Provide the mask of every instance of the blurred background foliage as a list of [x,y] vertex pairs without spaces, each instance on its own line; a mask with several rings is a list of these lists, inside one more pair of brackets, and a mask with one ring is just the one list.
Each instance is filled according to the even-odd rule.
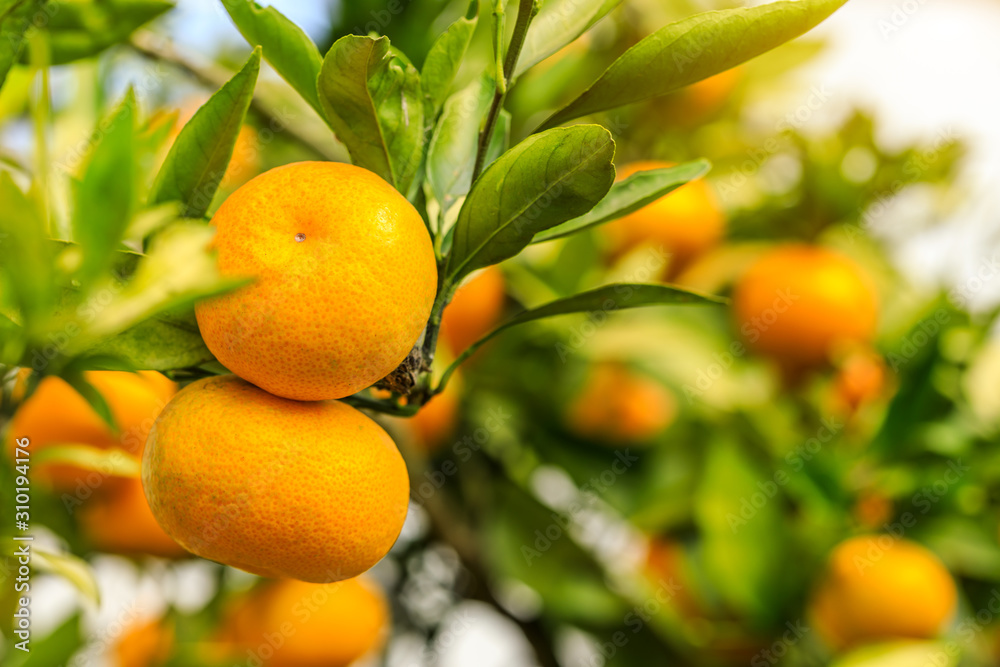
[[[994,665],[1000,658],[1000,626],[990,605],[1000,584],[1000,459],[994,446],[1000,419],[1000,349],[990,334],[995,314],[969,308],[995,266],[947,292],[911,285],[893,265],[890,239],[877,233],[882,209],[903,190],[921,187],[944,208],[964,150],[957,138],[929,136],[902,149],[879,144],[879,119],[858,108],[822,132],[805,131],[812,104],[824,105],[823,90],[811,91],[782,123],[762,126],[744,111],[786,87],[795,69],[823,52],[824,44],[810,37],[670,96],[609,113],[596,119],[614,131],[618,163],[710,159],[712,194],[689,213],[693,220],[720,217],[726,230],[679,265],[655,235],[622,246],[609,227],[537,246],[521,256],[473,277],[446,313],[444,362],[517,310],[614,280],[671,281],[725,296],[750,266],[775,244],[793,241],[833,247],[862,266],[879,293],[879,332],[870,346],[841,350],[825,367],[795,374],[744,348],[728,308],[669,308],[572,316],[513,329],[477,352],[450,387],[412,420],[385,420],[405,454],[413,477],[410,519],[391,555],[370,574],[388,600],[391,625],[363,595],[347,605],[358,617],[369,604],[385,638],[364,665],[495,664],[570,665]],[[4,333],[5,397],[31,390],[50,418],[89,424],[115,413],[121,433],[139,437],[173,386],[151,393],[126,429],[119,413],[142,391],[76,371],[70,354],[57,372],[85,397],[17,381],[25,350],[76,325],[73,347],[93,361],[93,340],[128,330],[153,313],[181,337],[185,324],[170,320],[184,305],[217,289],[210,262],[190,262],[201,230],[176,223],[178,210],[139,207],[137,192],[148,190],[180,126],[248,59],[249,49],[178,53],[166,39],[170,2],[72,1],[40,34],[52,48],[52,77],[41,84],[30,47],[0,92],[0,230],[18,239],[25,254],[4,254],[0,331]],[[32,523],[39,536],[34,650],[27,659],[11,649],[10,624],[4,623],[3,665],[58,665],[77,655],[83,665],[258,665],[260,633],[241,645],[237,608],[271,604],[254,576],[184,557],[165,545],[128,476],[137,450],[112,444],[108,450],[65,451],[54,460],[98,475],[96,484],[33,478]],[[958,610],[930,633],[839,642],[817,600],[835,546],[861,534],[888,534],[929,547],[944,563],[957,585]],[[509,100],[515,142],[581,89],[627,48],[665,22],[728,3],[632,0],[520,79]],[[238,185],[270,167],[302,159],[347,159],[320,122],[276,76],[264,76],[209,214]],[[467,2],[359,0],[328,6],[324,22],[306,27],[323,51],[343,34],[383,33],[418,66],[440,30],[467,10]],[[72,248],[54,247],[20,231],[29,217],[46,222],[57,236],[110,202],[123,207],[113,223],[131,228],[135,257],[109,246],[100,262],[119,263],[126,286],[99,283]],[[886,615],[935,614],[931,576],[918,568],[904,587],[864,580]],[[65,300],[59,319],[10,323],[11,304]],[[195,342],[182,363],[163,361],[176,383],[209,371]],[[127,128],[91,156],[87,137],[123,112]],[[487,22],[479,22],[465,81],[490,57]],[[4,457],[0,503],[13,507],[14,463]],[[15,605],[8,558],[0,601],[6,615]],[[326,631],[332,643],[346,641],[348,623],[340,617]],[[85,321],[83,307],[103,294],[99,317]],[[318,650],[307,664],[342,664]],[[33,127],[51,120],[54,130],[39,138]],[[155,287],[180,276],[170,296]],[[120,102],[124,82],[131,82],[136,95]],[[39,97],[42,84],[52,91],[51,109]],[[4,520],[0,535],[8,545],[13,522]]]

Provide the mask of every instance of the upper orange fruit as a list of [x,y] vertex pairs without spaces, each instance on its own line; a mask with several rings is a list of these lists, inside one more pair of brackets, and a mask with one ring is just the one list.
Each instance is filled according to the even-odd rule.
[[[671,254],[670,262],[673,271],[718,242],[724,234],[725,217],[709,184],[702,179],[690,182],[646,206],[604,226],[616,252],[626,251],[642,243],[650,243],[656,246],[663,246],[664,250]],[[670,167],[672,163],[657,161],[640,161],[623,166],[618,171],[617,180],[624,179],[638,172]]]
[[[224,627],[224,633],[240,650],[241,655],[262,653],[262,647],[268,649],[265,664],[269,667],[345,667],[379,647],[385,638],[389,615],[388,606],[381,591],[362,577],[329,584],[312,584],[289,580],[275,581],[255,590],[235,606]],[[277,637],[281,640],[268,643],[267,637]]]
[[793,367],[818,365],[826,362],[837,347],[850,342],[867,342],[874,336],[878,317],[877,299],[873,287],[859,266],[848,258],[834,251],[815,246],[791,244],[773,249],[758,260],[736,285],[733,302],[734,315],[741,334],[751,348]]
[[389,551],[402,527],[408,508],[409,486],[406,467],[395,445],[382,428],[353,407],[337,402],[298,402],[274,396],[231,375],[202,379],[182,389],[161,414],[149,437],[143,461],[143,484],[152,512],[166,532],[192,553],[261,575],[288,577],[314,582],[328,582],[353,577],[369,569]]
[[869,535],[849,539],[837,546],[830,556],[826,572],[814,593],[810,608],[815,627],[822,637],[835,648],[842,649],[865,643],[906,638],[931,638],[936,636],[955,613],[957,602],[957,590],[950,573],[932,552],[917,544],[885,535],[874,536]]
[[444,311],[440,329],[440,336],[447,344],[452,354],[458,355],[493,329],[498,323],[503,312],[505,300],[505,282],[503,274],[499,267],[494,265],[486,268],[475,274],[457,290],[454,297]]
[[200,303],[195,310],[200,330],[210,350],[229,370],[273,394],[299,400],[322,400],[347,396],[369,386],[393,371],[409,353],[426,325],[437,288],[436,264],[430,236],[419,214],[407,200],[376,174],[344,163],[302,162],[273,169],[249,181],[225,201],[213,219],[220,272],[228,276],[254,278],[254,282],[236,292]]
[[[134,456],[140,456],[146,439],[156,417],[176,390],[176,385],[161,374],[154,372],[87,371],[84,376],[105,399],[115,420],[118,432],[114,432],[91,407],[89,403],[61,378],[50,376],[41,381],[33,394],[18,409],[8,431],[8,449],[12,451],[15,438],[30,438],[32,451],[37,452],[51,445],[64,444],[83,444],[105,449],[120,449]],[[63,491],[74,490],[79,484],[94,487],[94,476],[103,484],[102,473],[64,464],[42,465],[34,471],[40,479]]]

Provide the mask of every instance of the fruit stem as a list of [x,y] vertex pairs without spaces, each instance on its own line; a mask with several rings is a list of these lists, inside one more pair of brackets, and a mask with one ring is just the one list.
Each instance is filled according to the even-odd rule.
[[[475,166],[472,177],[473,184],[482,172],[486,156],[506,94],[512,84],[515,68],[526,37],[529,26],[540,8],[540,0],[520,0],[515,26],[503,65],[503,74],[501,78],[498,63],[496,88],[491,106],[483,129],[480,134]],[[499,62],[502,32],[494,35],[496,56]],[[494,9],[495,25],[498,11]],[[503,14],[501,8],[499,17],[501,22]],[[502,31],[502,24],[497,30]],[[500,1],[496,5],[503,5]]]

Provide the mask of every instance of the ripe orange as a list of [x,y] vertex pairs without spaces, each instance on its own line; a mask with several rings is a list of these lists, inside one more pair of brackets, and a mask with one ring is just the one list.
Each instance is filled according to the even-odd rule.
[[950,573],[934,554],[918,544],[883,535],[858,537],[846,540],[834,549],[810,604],[810,613],[818,633],[834,648],[843,649],[870,642],[907,638],[935,638],[955,613],[957,602],[957,590]]
[[505,295],[505,281],[502,271],[494,265],[480,271],[460,287],[443,314],[440,331],[440,336],[446,343],[452,354],[457,355],[491,331],[499,322],[504,309]]
[[150,621],[135,624],[127,628],[112,648],[113,661],[111,667],[158,667],[166,663],[173,649],[174,643],[174,633],[172,625],[161,619],[154,619]]
[[676,416],[677,408],[675,396],[663,385],[647,377],[637,374],[618,364],[612,363],[602,363],[592,369],[580,392],[572,402],[567,415],[567,422],[572,431],[584,437],[608,441],[613,444],[640,443],[650,440],[669,426]]
[[101,494],[90,499],[80,507],[77,514],[82,533],[92,546],[103,552],[127,555],[145,554],[169,558],[176,558],[188,555],[186,551],[165,533],[156,521],[146,501],[141,483],[138,479],[128,478]]
[[[105,398],[118,426],[118,433],[113,432],[87,402],[66,381],[54,376],[44,378],[30,397],[18,409],[8,431],[8,450],[12,452],[15,438],[29,437],[31,451],[37,453],[49,446],[60,444],[85,444],[104,449],[117,448],[135,456],[141,455],[143,446],[156,417],[176,390],[176,384],[157,372],[89,371],[84,376]],[[39,480],[63,491],[72,490],[94,473],[75,466],[60,464],[42,464],[32,470]]]
[[430,237],[422,219],[410,203],[380,177],[364,169],[341,163],[303,162],[272,169],[242,186],[223,203],[213,220],[219,268],[223,275],[255,278],[254,283],[227,295],[202,302],[195,307],[198,323],[205,342],[221,363],[239,376],[276,395],[299,400],[321,400],[344,397],[368,387],[395,369],[410,352],[426,324],[437,289],[436,263]]
[[775,359],[787,367],[810,367],[824,364],[838,348],[849,343],[866,343],[875,335],[878,316],[877,298],[873,287],[861,268],[848,258],[831,250],[815,246],[790,244],[778,247],[762,256],[737,283],[734,293],[733,310],[737,327],[751,349]]
[[255,590],[233,608],[225,622],[224,633],[246,658],[255,656],[268,667],[345,667],[380,647],[386,635],[389,613],[383,592],[361,577],[331,584],[312,584],[289,580],[275,581]]
[[350,406],[337,402],[298,402],[274,396],[232,375],[201,379],[180,391],[158,418],[148,440],[143,462],[143,484],[152,512],[166,532],[188,550],[200,556],[265,576],[283,576],[314,582],[328,582],[353,577],[369,569],[389,551],[402,527],[408,507],[409,485],[404,461],[389,436],[373,421]]
[[[724,235],[725,217],[709,184],[704,180],[695,180],[638,210],[603,226],[615,253],[626,252],[643,243],[661,246],[670,254],[671,272],[675,273],[692,259],[717,243]],[[672,163],[656,161],[641,161],[626,165],[619,169],[617,178],[621,180],[637,172],[669,167]]]
[[742,68],[734,68],[720,73],[689,86],[668,98],[667,113],[669,120],[687,125],[698,123],[718,112],[732,95],[743,76]]

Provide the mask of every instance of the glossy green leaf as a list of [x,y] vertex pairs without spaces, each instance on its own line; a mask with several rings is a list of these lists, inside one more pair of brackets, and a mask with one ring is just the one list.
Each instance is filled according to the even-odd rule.
[[193,312],[189,310],[180,314],[163,314],[147,319],[116,335],[102,340],[92,348],[85,350],[87,354],[109,355],[121,359],[134,368],[163,371],[197,366],[213,361],[214,357],[201,338]]
[[100,472],[105,475],[124,477],[138,478],[141,471],[141,463],[138,458],[120,449],[115,448],[105,449],[78,443],[50,443],[34,456],[34,464],[66,464],[78,468]]
[[725,299],[670,285],[656,284],[621,283],[608,285],[568,297],[562,298],[532,309],[524,310],[494,330],[462,352],[442,376],[441,383],[442,388],[455,370],[481,346],[509,328],[537,320],[570,314],[587,313],[607,314],[621,310],[650,306],[673,305],[718,305],[728,303]]
[[96,55],[113,45],[125,42],[135,30],[173,8],[176,3],[165,0],[91,0],[70,2],[50,2],[46,25],[49,35],[52,64],[59,65]]
[[324,113],[318,97],[317,82],[324,59],[310,36],[273,6],[262,7],[252,0],[222,0],[223,5],[239,31],[251,46],[263,47],[263,57],[322,117]]
[[493,98],[494,88],[492,77],[483,76],[449,97],[428,146],[427,167],[427,180],[444,214],[463,196],[469,192],[475,162],[481,124]]
[[195,218],[204,216],[209,207],[227,168],[251,101],[260,67],[261,50],[258,46],[241,70],[206,102],[181,130],[155,180],[149,200],[150,205],[178,201],[184,204],[184,216]]
[[577,39],[622,2],[622,0],[546,0],[531,25],[522,48],[515,71],[515,77],[522,73]]
[[[831,667],[911,667],[916,666],[953,667],[960,663],[961,653],[954,651],[954,641],[951,645],[938,641],[897,640],[861,647],[839,657],[832,663]],[[965,626],[971,629],[972,624]]]
[[355,164],[376,172],[406,195],[422,165],[423,129],[423,105],[419,74],[413,66],[391,52],[389,39],[348,35],[336,41],[325,57],[319,80],[319,96],[329,122],[339,140],[345,144]]
[[465,200],[456,223],[446,277],[449,284],[454,285],[470,272],[515,256],[530,243],[535,234],[587,212],[608,193],[614,179],[614,142],[606,129],[596,125],[578,125],[573,127],[556,129],[530,137],[505,153],[484,171]]
[[440,112],[471,41],[477,24],[478,17],[474,16],[470,18],[463,17],[454,22],[433,43],[425,59],[421,74],[421,82],[427,116],[432,120]]
[[538,243],[568,236],[588,228],[622,217],[655,201],[690,181],[703,176],[710,168],[710,163],[705,160],[699,160],[672,167],[638,172],[614,184],[606,197],[599,202],[593,209],[584,215],[542,232],[535,236],[532,243]]
[[34,17],[45,9],[46,0],[0,0],[0,86],[2,86],[10,69],[19,58],[26,45],[25,35]]
[[78,273],[80,283],[86,285],[96,276],[108,268],[132,218],[137,196],[137,176],[134,172],[135,158],[135,137],[137,109],[134,93],[130,90],[123,101],[100,123],[94,137],[93,148],[82,177],[75,189],[75,204],[73,214],[73,236],[82,251],[82,263]]
[[780,0],[763,5],[702,13],[664,27],[650,35],[628,50],[609,67],[590,88],[542,124],[541,129],[553,127],[578,117],[667,94],[736,66],[795,38],[810,30],[844,4],[847,0]]

